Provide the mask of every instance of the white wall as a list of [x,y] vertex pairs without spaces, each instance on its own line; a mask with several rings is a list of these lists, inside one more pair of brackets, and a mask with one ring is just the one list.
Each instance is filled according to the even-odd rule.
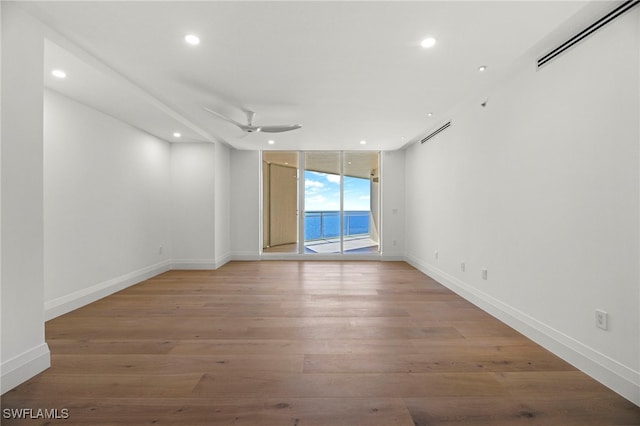
[[215,172],[215,229],[214,233],[215,243],[215,267],[218,268],[231,260],[231,188],[232,184],[230,170],[231,155],[230,150],[227,146],[221,143],[216,143]]
[[45,284],[44,288],[46,316],[52,318],[168,269],[170,241],[169,228],[169,144],[93,109],[47,89],[44,94],[44,162]]
[[231,248],[234,259],[245,260],[254,260],[259,258],[261,209],[260,198],[260,169],[261,155],[260,151],[232,150],[231,155],[231,180],[232,184],[230,197],[232,214],[230,222],[231,236]]
[[172,256],[174,269],[216,269],[232,259],[231,205],[232,192],[231,167],[231,149],[224,144],[196,143],[178,143],[171,146],[171,193],[172,205],[171,212]]
[[381,252],[384,258],[391,259],[403,259],[405,251],[405,160],[405,151],[388,151],[381,153],[381,193],[382,205],[381,203],[382,215],[381,227],[382,235],[382,243]]
[[171,145],[171,181],[170,190],[172,203],[171,208],[171,226],[173,267],[179,269],[215,269],[215,189],[216,145],[204,143],[178,143]]
[[1,325],[2,347],[0,368],[1,374],[1,390],[4,392],[48,367],[50,363],[49,351],[44,339],[43,197],[43,146],[42,107],[43,85],[43,38],[38,24],[20,11],[14,4],[2,2],[2,26],[1,44],[2,66],[1,120],[2,124],[1,169],[1,278],[2,288]]
[[[471,102],[453,114],[453,126],[426,144],[412,146],[406,156],[407,257],[415,265],[534,338],[635,402],[640,404],[639,246],[639,80],[638,9],[608,26],[536,73],[533,61],[489,95],[487,108]],[[609,312],[610,328],[607,332],[595,327],[595,308]],[[488,280],[481,279],[481,268],[488,268]],[[461,272],[460,261],[466,262],[466,272]]]

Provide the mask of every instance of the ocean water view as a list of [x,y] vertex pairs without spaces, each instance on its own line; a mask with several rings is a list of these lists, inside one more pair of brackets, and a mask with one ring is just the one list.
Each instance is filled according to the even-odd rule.
[[[340,233],[340,211],[306,211],[304,219],[304,236],[305,241],[334,238],[339,237]],[[369,211],[344,211],[343,232],[343,236],[362,235],[369,234]]]

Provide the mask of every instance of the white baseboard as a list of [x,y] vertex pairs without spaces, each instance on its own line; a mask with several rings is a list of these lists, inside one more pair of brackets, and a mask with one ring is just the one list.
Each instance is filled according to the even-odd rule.
[[174,259],[171,265],[171,269],[176,270],[212,270],[216,269],[216,259]]
[[414,267],[456,293],[555,354],[598,381],[634,403],[640,406],[640,373],[587,346],[565,334],[510,306],[450,275],[412,256],[408,255],[405,260]]
[[386,251],[381,254],[382,261],[405,261],[405,257],[403,253],[393,252],[386,252]]
[[215,268],[213,269],[217,269],[223,266],[232,260],[232,256],[231,253],[227,253],[222,256],[216,257],[215,262]]
[[260,254],[257,252],[234,252],[231,257],[231,260],[236,261],[257,261],[261,260]]
[[116,292],[169,270],[171,264],[168,260],[157,264],[131,272],[109,280],[93,285],[89,287],[49,301],[45,302],[45,321],[47,321],[93,302]]
[[0,393],[3,394],[31,378],[50,367],[50,352],[47,343],[42,343],[29,350],[22,353],[15,357],[3,362],[0,367]]

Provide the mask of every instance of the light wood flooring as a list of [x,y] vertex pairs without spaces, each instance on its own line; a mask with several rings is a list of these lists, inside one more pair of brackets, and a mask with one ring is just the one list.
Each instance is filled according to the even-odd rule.
[[2,408],[69,409],[69,419],[55,421],[2,419],[2,425],[27,424],[100,425],[172,424],[177,425],[335,426],[484,425],[640,425],[640,409],[403,262],[264,261],[230,263],[216,271],[171,271],[46,323],[46,338],[52,353],[52,368],[2,396]]

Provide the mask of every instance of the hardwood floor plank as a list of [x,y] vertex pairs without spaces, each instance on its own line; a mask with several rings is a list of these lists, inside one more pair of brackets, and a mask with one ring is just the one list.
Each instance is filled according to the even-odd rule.
[[635,405],[619,397],[609,398],[559,398],[557,394],[551,394],[543,398],[521,398],[509,397],[497,398],[480,396],[453,398],[442,397],[434,398],[409,398],[405,400],[416,426],[440,425],[477,426],[545,425],[571,426],[640,425],[640,419]]
[[[471,426],[488,426],[525,425],[536,424],[532,421],[531,412],[527,406],[509,397],[498,398],[481,396],[474,397],[446,398],[441,397],[435,398],[407,398],[405,401],[410,412],[415,426],[446,425]],[[555,423],[559,425],[565,423]]]
[[[460,342],[467,347],[467,345],[479,348],[489,346],[524,346],[533,345],[537,347],[537,345],[522,335],[512,335],[508,336],[498,335],[470,335],[462,336]],[[419,340],[414,340],[414,345],[422,350],[427,351],[436,346],[440,346],[444,344],[450,344],[452,345],[458,342],[450,342],[438,340],[430,340],[423,339]]]
[[[285,425],[314,426],[414,426],[413,420],[403,400],[395,398],[353,398],[346,400],[342,398],[213,398],[209,399],[193,398],[148,398],[144,400],[119,398],[78,400],[60,399],[53,401],[53,406],[66,407],[69,411],[69,419],[58,422],[65,425],[118,425],[149,424],[202,426],[217,425],[250,426],[281,426]],[[13,420],[5,425],[24,424]]]
[[[3,406],[6,406],[5,395],[10,400],[14,393],[35,401],[41,400],[45,401],[57,394],[62,393],[69,397],[74,397],[79,399],[90,398],[130,397],[135,398],[164,397],[187,397],[191,395],[193,389],[202,379],[202,374],[169,374],[159,375],[139,374],[141,375],[125,374],[117,375],[94,372],[87,374],[74,374],[58,375],[52,372],[41,374],[3,396]],[[38,406],[38,404],[31,404],[31,406]]]
[[52,338],[67,338],[71,337],[88,340],[95,338],[120,340],[124,335],[128,339],[134,340],[139,339],[162,339],[171,340],[188,338],[221,339],[243,338],[247,333],[247,328],[240,326],[217,327],[214,321],[210,321],[205,317],[192,317],[184,318],[178,321],[172,321],[159,317],[139,317],[133,315],[126,317],[114,317],[106,319],[102,317],[90,317],[77,321],[72,317],[68,317],[51,325],[48,334]]
[[175,346],[170,353],[175,354],[211,353],[222,354],[250,354],[254,353],[275,354],[357,354],[363,356],[369,354],[388,353],[386,354],[418,353],[412,342],[405,339],[340,339],[286,340],[275,339],[265,340],[258,339],[244,340],[211,340],[183,341]]
[[572,371],[561,371],[551,372],[547,371],[525,372],[502,372],[496,373],[497,379],[508,389],[510,393],[522,396],[546,396],[551,394],[570,393],[574,397],[593,397],[607,390],[605,386],[587,376],[578,370]]
[[74,339],[56,338],[53,333],[47,333],[46,338],[51,353],[55,355],[74,354],[86,355],[91,354],[164,354],[168,353],[178,344],[176,341],[164,340],[149,340],[145,339],[133,340],[112,340],[90,339]]
[[247,334],[254,338],[260,339],[279,338],[302,339],[328,339],[337,335],[347,339],[399,339],[436,338],[440,339],[445,338],[459,339],[460,335],[455,328],[442,326],[418,327],[413,326],[403,327],[366,327],[348,326],[336,327],[318,326],[316,327],[257,327],[249,328]]
[[281,395],[287,397],[342,397],[346,398],[379,397],[393,398],[404,397],[482,395],[507,396],[507,392],[491,373],[441,373],[419,374],[361,374],[355,373],[333,374],[306,374],[265,374],[261,375],[247,374],[235,377],[231,382],[223,375],[205,374],[194,390],[193,396],[202,397],[242,396]]
[[52,354],[52,367],[1,397],[2,409],[68,409],[70,418],[57,420],[2,418],[2,424],[123,425],[159,424],[172,425],[318,426],[503,425],[640,425],[640,408],[628,401],[403,262],[335,261],[267,261],[259,262],[232,262],[215,271],[170,271],[46,323],[46,339]]
[[563,361],[546,353],[537,354],[533,351],[516,346],[504,348],[494,347],[487,347],[479,349],[468,347],[462,351],[457,351],[445,346],[443,350],[433,350],[427,353],[415,354],[370,354],[365,358],[357,354],[316,354],[306,355],[304,359],[304,373],[345,373],[349,372],[368,373],[418,373],[441,372],[507,372],[530,371],[575,371],[574,367]]
[[226,356],[213,353],[202,352],[197,355],[138,355],[128,354],[116,356],[112,354],[104,355],[53,355],[52,362],[51,374],[92,374],[117,375],[161,375],[219,373],[232,375],[248,372],[301,373],[303,368],[303,356],[286,354],[268,355],[259,354]]

